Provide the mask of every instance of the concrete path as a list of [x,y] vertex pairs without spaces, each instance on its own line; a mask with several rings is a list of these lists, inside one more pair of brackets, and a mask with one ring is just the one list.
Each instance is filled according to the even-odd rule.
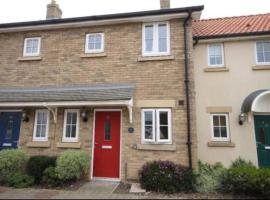
[[0,199],[138,199],[143,197],[139,195],[127,194],[113,194],[113,192],[118,185],[118,183],[112,182],[106,182],[96,181],[94,182],[90,182],[85,184],[76,191],[55,190],[47,189],[15,189],[3,187],[0,187]]

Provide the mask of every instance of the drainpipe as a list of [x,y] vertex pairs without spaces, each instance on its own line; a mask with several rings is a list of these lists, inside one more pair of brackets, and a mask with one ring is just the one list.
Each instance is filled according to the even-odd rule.
[[190,84],[189,75],[189,66],[188,49],[188,45],[189,39],[187,35],[187,28],[188,22],[191,18],[192,12],[192,10],[189,10],[188,15],[188,16],[185,20],[183,25],[184,31],[184,42],[185,60],[185,81],[184,79],[185,84],[186,102],[187,110],[186,108],[187,124],[187,140],[188,154],[189,164],[189,168],[192,169],[192,153],[191,128],[190,105],[190,101],[189,82]]

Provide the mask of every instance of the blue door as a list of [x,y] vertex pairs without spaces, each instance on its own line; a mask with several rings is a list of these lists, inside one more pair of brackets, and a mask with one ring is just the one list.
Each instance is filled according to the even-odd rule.
[[17,148],[19,137],[21,122],[21,113],[19,112],[0,112],[0,150],[10,148]]

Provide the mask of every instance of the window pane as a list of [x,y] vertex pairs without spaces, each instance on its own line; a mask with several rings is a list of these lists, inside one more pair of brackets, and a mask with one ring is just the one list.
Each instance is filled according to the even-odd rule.
[[159,52],[167,52],[167,39],[159,39]]
[[213,126],[219,126],[219,116],[213,116]]
[[159,38],[167,38],[167,25],[165,24],[161,25],[160,24],[158,29],[159,31]]
[[257,52],[263,52],[263,43],[261,42],[257,42],[256,46],[257,48]]
[[153,26],[152,25],[150,26],[145,26],[145,39],[153,39]]
[[220,56],[216,56],[215,63],[215,64],[220,65],[222,64],[222,57]]
[[160,129],[160,139],[168,139],[168,126],[161,126]]
[[40,133],[41,137],[46,137],[46,125],[42,125],[41,128],[41,135]]
[[153,120],[152,111],[146,111],[145,113],[144,111],[145,119],[145,125],[152,125],[153,124]]
[[69,124],[71,124],[72,120],[72,113],[67,113],[67,119],[66,123]]
[[95,45],[95,49],[101,49],[101,41],[100,43],[96,43]]
[[94,35],[90,35],[89,38],[89,43],[95,43],[95,36]]
[[10,116],[7,122],[6,127],[6,132],[5,139],[9,140],[12,139],[13,127],[13,122],[14,124],[13,119],[13,118],[14,117]]
[[210,65],[215,65],[216,63],[215,57],[213,56],[211,56],[210,59]]
[[95,49],[95,44],[93,43],[89,43],[88,45],[88,49],[92,50]]
[[220,118],[220,126],[226,126],[226,118],[227,117],[223,116],[218,117]]
[[227,131],[226,127],[221,127],[221,137],[226,138],[227,136]]
[[265,55],[265,61],[263,62],[270,62],[270,52],[266,52]]
[[214,137],[220,137],[220,131],[219,127],[214,127]]
[[41,136],[40,132],[41,134],[41,126],[39,125],[37,125],[36,132],[36,137],[40,137]]
[[159,115],[160,119],[160,125],[168,125],[168,112],[161,112],[159,113],[160,117]]
[[210,56],[214,56],[215,54],[215,50],[214,46],[209,46],[209,54]]
[[264,54],[262,53],[257,53],[257,61],[260,62],[264,62]]
[[71,138],[76,138],[76,125],[73,125],[71,131]]
[[71,133],[71,129],[70,125],[67,125],[66,128],[66,137],[69,138],[71,136],[70,131]]
[[104,124],[105,139],[106,140],[111,140],[111,123],[109,119],[106,119],[105,123]]
[[149,52],[153,51],[153,40],[151,39],[146,39],[145,42],[145,51]]
[[265,129],[264,128],[260,128],[259,131],[259,140],[261,143],[262,144],[266,144],[266,138]]
[[72,124],[77,124],[77,113],[72,113]]
[[152,126],[145,126],[145,139],[153,139],[153,130]]
[[95,37],[95,43],[101,43],[102,38],[100,34],[97,34]]

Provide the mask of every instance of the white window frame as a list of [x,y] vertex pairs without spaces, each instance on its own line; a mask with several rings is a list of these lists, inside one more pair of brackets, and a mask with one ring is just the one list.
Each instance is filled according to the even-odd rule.
[[[207,48],[208,48],[207,58],[208,62],[208,66],[211,67],[224,67],[225,65],[225,60],[224,51],[224,47],[223,43],[212,43],[214,44],[209,44]],[[213,46],[218,46],[216,45],[220,45],[221,49],[222,63],[220,64],[216,64],[212,65],[210,61],[210,47]]]
[[270,65],[270,62],[258,62],[258,58],[257,45],[258,42],[270,42],[270,40],[263,40],[261,41],[256,41],[255,44],[255,51],[256,65]]
[[[142,55],[146,57],[147,56],[164,56],[169,55],[171,54],[170,37],[170,24],[167,20],[166,22],[144,23],[143,25],[142,34]],[[164,24],[168,25],[167,26],[167,52],[159,52],[159,37],[158,26]],[[151,25],[153,26],[153,50],[154,51],[150,52],[145,51],[146,44],[145,43],[145,27]]]
[[[210,118],[211,124],[211,132],[212,136],[211,137],[212,141],[223,142],[229,142],[230,140],[230,136],[229,121],[229,114],[227,113],[212,113],[210,114],[211,120]],[[214,124],[213,117],[216,116],[225,116],[226,120],[226,124],[227,136],[226,138],[224,137],[225,138],[221,137],[215,137],[214,134]]]
[[[80,110],[78,109],[65,109],[64,114],[64,121],[63,132],[63,136],[62,141],[65,142],[70,142],[70,143],[74,142],[78,142],[79,140],[79,133],[80,117]],[[70,113],[68,112],[77,113],[77,117],[76,132],[76,137],[74,138],[66,137],[66,127],[67,123],[66,125],[67,119],[67,113]]]
[[[41,37],[28,37],[30,38],[25,38],[24,41],[23,56],[26,57],[31,57],[38,56],[40,55],[41,43]],[[28,40],[34,40],[32,39],[37,39],[38,41],[38,48],[36,53],[27,53],[27,44]]]
[[[172,122],[171,109],[142,109],[141,114],[142,121],[141,122],[142,127],[141,132],[142,144],[172,144]],[[160,124],[160,118],[159,116],[160,112],[168,112],[168,139],[160,139],[160,128],[159,130]],[[148,111],[148,112],[151,111],[152,112],[153,120],[153,139],[145,139],[145,118],[144,113]]]
[[[105,34],[103,33],[88,33],[87,35],[86,33],[85,46],[85,53],[103,53],[104,51],[104,45],[105,47],[104,42],[105,38],[104,40]],[[101,49],[94,49],[92,50],[88,49],[89,36],[93,36],[95,35],[101,35]]]
[[[34,126],[33,137],[33,141],[44,141],[42,142],[48,141],[49,124],[50,123],[49,119],[50,121],[50,114],[48,110],[44,109],[39,109],[35,111],[35,119]],[[47,120],[46,129],[46,133],[45,137],[36,137],[37,129],[37,123],[38,113],[41,112],[46,112],[47,114]]]

